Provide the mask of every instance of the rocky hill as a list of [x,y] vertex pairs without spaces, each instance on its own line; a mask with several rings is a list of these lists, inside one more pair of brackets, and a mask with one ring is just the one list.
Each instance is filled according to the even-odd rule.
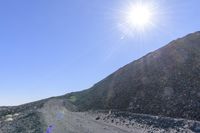
[[52,130],[52,133],[117,133],[132,133],[146,133],[150,132],[167,133],[181,132],[185,133],[200,132],[200,48],[200,32],[196,32],[173,41],[164,47],[152,52],[141,58],[126,65],[96,84],[92,87],[83,91],[70,93],[59,97],[54,97],[35,102],[13,107],[0,107],[0,133],[45,133],[48,128]]
[[118,70],[89,89],[79,92],[71,93],[64,96],[65,98],[69,100],[75,105],[82,111],[90,110],[103,109],[112,109],[125,110],[136,113],[158,115],[166,116],[170,117],[183,118],[189,119],[200,120],[200,32],[196,32],[188,35],[182,38],[180,38],[171,42],[167,45],[137,60],[132,62]]

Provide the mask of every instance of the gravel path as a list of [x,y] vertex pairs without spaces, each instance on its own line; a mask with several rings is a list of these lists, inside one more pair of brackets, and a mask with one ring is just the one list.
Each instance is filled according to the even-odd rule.
[[53,128],[52,133],[128,133],[132,132],[137,133],[141,133],[142,131],[138,129],[133,131],[130,131],[130,129],[123,129],[119,127],[111,125],[108,124],[101,121],[98,121],[94,119],[95,118],[91,116],[87,113],[72,112],[68,111],[65,107],[62,106],[62,100],[51,100],[45,104],[43,109],[39,110],[43,113],[45,121],[47,125],[53,125]]

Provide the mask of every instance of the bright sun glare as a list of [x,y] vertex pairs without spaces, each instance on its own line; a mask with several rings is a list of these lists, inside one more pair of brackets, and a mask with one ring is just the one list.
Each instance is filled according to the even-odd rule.
[[144,2],[138,1],[140,2],[130,3],[129,3],[127,7],[122,10],[121,11],[121,23],[119,24],[119,28],[122,30],[123,34],[124,34],[122,38],[123,38],[128,35],[137,34],[144,34],[153,26],[155,26],[155,23],[158,18],[157,14],[156,14],[158,11],[155,3],[148,2]]
[[127,11],[126,16],[127,14],[126,19],[127,24],[131,25],[129,26],[134,26],[140,28],[144,28],[144,27],[149,25],[147,24],[150,24],[152,17],[152,12],[150,8],[151,7],[146,6],[148,5],[137,4],[135,6],[134,4],[131,8],[130,6],[130,9]]

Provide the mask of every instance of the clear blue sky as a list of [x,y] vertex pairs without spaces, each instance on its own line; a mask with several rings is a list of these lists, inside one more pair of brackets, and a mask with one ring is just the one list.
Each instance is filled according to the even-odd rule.
[[107,76],[119,68],[132,61],[139,58],[148,53],[163,46],[172,40],[192,32],[200,30],[200,0],[154,0],[159,6],[159,10],[163,12],[157,20],[157,28],[151,28],[145,35],[131,36],[121,39],[122,33],[117,26],[119,23],[119,11],[123,9],[129,3],[128,0],[0,0],[0,93],[0,105],[16,105],[45,98],[64,94],[72,91],[76,91],[86,89]]

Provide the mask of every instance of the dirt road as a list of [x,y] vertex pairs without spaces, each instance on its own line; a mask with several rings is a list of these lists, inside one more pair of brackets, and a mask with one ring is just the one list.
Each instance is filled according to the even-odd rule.
[[51,125],[53,126],[52,133],[128,133],[132,132],[137,133],[141,133],[142,131],[138,129],[133,131],[130,131],[130,129],[123,129],[119,127],[111,125],[108,124],[101,121],[94,120],[96,119],[87,113],[71,112],[66,109],[63,105],[63,101],[61,100],[50,100],[50,101],[46,103],[42,109],[40,111],[43,113],[45,121],[47,125]]

